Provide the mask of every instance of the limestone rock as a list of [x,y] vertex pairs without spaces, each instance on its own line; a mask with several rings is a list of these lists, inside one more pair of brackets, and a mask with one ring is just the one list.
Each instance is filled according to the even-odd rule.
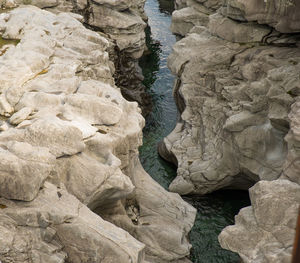
[[255,24],[245,23],[238,23],[231,19],[225,17],[217,13],[209,16],[209,23],[208,27],[211,34],[221,37],[221,38],[231,42],[244,43],[262,42],[263,38],[271,32],[271,28]]
[[187,7],[173,12],[172,16],[172,20],[171,29],[173,33],[184,36],[185,35],[195,26],[197,26],[201,25],[206,26],[208,23],[208,16],[209,15],[198,12],[192,8],[191,7]]
[[25,107],[23,108],[19,111],[13,114],[9,121],[10,121],[11,124],[16,125],[20,124],[22,122],[28,118],[29,116],[33,111],[33,109],[29,107]]
[[[136,200],[139,205],[139,215],[137,219],[137,225],[134,237],[146,244],[151,244],[146,249],[146,253],[150,255],[148,259],[152,262],[173,262],[189,255],[190,246],[187,236],[191,229],[196,215],[196,209],[190,205],[182,201],[181,197],[177,194],[165,192],[159,184],[153,181],[147,173],[143,169],[139,163],[139,160],[134,163],[138,168],[134,174],[132,179],[135,184],[136,188],[135,192],[136,196]],[[161,229],[160,225],[165,225],[165,229]],[[152,236],[156,236],[160,238],[154,240]]]
[[34,147],[27,143],[15,142],[11,141],[6,143],[2,143],[0,148],[1,162],[0,160],[1,171],[0,196],[5,198],[26,201],[30,201],[35,198],[47,177],[49,176],[54,164],[55,158],[49,151],[48,148]]
[[51,180],[52,181],[59,185],[60,182],[64,183],[69,193],[73,194],[75,196],[83,203],[87,205],[91,210],[103,204],[103,203],[107,204],[117,200],[120,200],[127,197],[134,190],[134,186],[129,178],[121,172],[119,168],[120,164],[120,160],[115,157],[112,153],[103,154],[102,160],[99,158],[95,159],[85,153],[74,155],[69,158],[62,158],[57,161],[55,175],[52,175]]
[[28,203],[25,207],[22,203],[1,199],[2,210],[0,215],[1,229],[8,234],[9,239],[1,239],[0,260],[4,262],[12,261],[15,262],[31,262],[39,258],[54,263],[64,262],[67,257],[68,261],[77,262],[110,262],[114,261],[125,262],[143,262],[144,254],[144,245],[136,240],[125,231],[103,220],[81,203],[73,196],[63,189],[59,189],[50,183],[46,183],[35,200]]
[[261,24],[267,24],[273,27],[280,32],[285,33],[300,32],[300,21],[299,17],[300,7],[300,3],[296,0],[286,0],[282,1],[270,0],[265,1],[255,0],[248,1],[246,0],[227,0],[223,2],[227,3],[226,4],[222,11],[224,15],[226,15],[234,19],[245,21],[256,21]]
[[295,233],[295,229],[300,200],[300,185],[286,180],[276,180],[271,182],[261,181],[250,189],[250,195],[252,206],[248,207],[242,209],[235,219],[235,225],[226,227],[219,236],[219,240],[222,247],[233,251],[239,254],[244,262],[250,263],[251,262],[291,262],[291,255]]
[[1,0],[0,3],[0,7],[3,9],[7,9],[16,7],[16,5],[17,5],[15,0]]
[[112,46],[110,56],[114,58],[114,62],[116,66],[116,72],[115,74],[116,84],[121,88],[123,96],[130,101],[137,101],[142,109],[144,115],[148,114],[151,107],[151,97],[145,92],[145,88],[141,83],[143,77],[141,76],[138,64],[138,60],[142,55],[146,49],[145,36],[144,30],[146,26],[145,22],[146,18],[143,9],[145,0],[136,0],[126,1],[120,0],[114,1],[98,0],[96,1],[75,1],[74,9],[81,13],[85,13],[85,23],[105,33],[112,43]]
[[[74,1],[64,0],[60,1],[54,0],[35,1],[17,0],[19,4],[31,4],[58,14],[62,12],[67,12],[79,21],[85,24],[107,38],[109,45],[108,51],[111,60],[109,65],[116,68],[114,75],[117,85],[122,91],[123,96],[130,101],[137,101],[142,109],[143,115],[147,115],[151,109],[151,97],[145,92],[145,88],[142,83],[143,77],[140,72],[141,71],[138,65],[138,60],[142,55],[146,49],[145,36],[144,30],[146,26],[146,22],[147,18],[144,12],[144,8],[145,0],[129,0],[131,1],[118,0],[114,1],[102,0],[93,1],[89,0],[78,0]],[[77,41],[68,43],[76,46]]]
[[[111,48],[110,41],[102,35],[87,29],[81,24],[82,19],[77,15],[66,13],[53,13],[31,6],[16,8],[8,13],[0,15],[0,27],[5,37],[20,40],[16,46],[11,45],[0,58],[1,114],[0,151],[2,155],[0,163],[1,176],[0,203],[0,224],[2,231],[13,238],[6,239],[0,238],[0,261],[5,262],[32,262],[41,258],[51,262],[175,262],[186,262],[190,247],[187,236],[195,218],[195,211],[177,195],[168,193],[151,179],[138,164],[138,148],[142,142],[142,129],[145,123],[137,103],[126,101],[113,81],[114,67],[107,51]],[[141,213],[148,219],[145,225],[134,228],[135,214]],[[123,211],[121,224],[111,219],[119,213],[110,214],[117,205]],[[139,211],[130,208],[136,204],[140,207]],[[147,201],[152,195],[159,198],[152,201]],[[99,215],[115,224],[104,221]],[[163,225],[169,231],[161,231]],[[157,207],[158,201],[165,205]],[[155,211],[149,217],[150,211]]]
[[300,103],[298,98],[298,101],[292,105],[292,108],[290,113],[289,116],[291,128],[290,128],[289,132],[285,138],[288,144],[288,154],[285,163],[283,167],[283,173],[281,177],[287,179],[300,185],[300,179],[299,175],[300,167],[300,163],[299,159],[300,155],[300,121],[299,123],[300,115]]
[[198,26],[207,26],[209,19],[209,15],[212,14],[221,6],[222,2],[219,0],[202,0],[176,0],[175,6],[177,10],[173,12],[172,16],[172,20],[171,29],[173,33],[183,36],[187,35],[193,27]]
[[[186,37],[175,44],[173,52],[169,58],[169,67],[178,78],[174,88],[176,101],[181,114],[181,120],[170,136],[164,139],[165,147],[161,147],[162,156],[169,156],[178,165],[177,178],[170,186],[171,190],[184,194],[193,193],[204,194],[225,187],[247,189],[254,183],[260,180],[275,180],[281,175],[287,154],[287,145],[284,138],[289,128],[288,114],[292,104],[296,101],[299,82],[298,78],[300,54],[299,49],[287,46],[273,45],[269,46],[252,44],[253,38],[252,40],[240,39],[251,44],[242,44],[234,43],[212,36],[210,31],[203,29],[198,33],[191,33]],[[212,19],[220,19],[219,15],[211,15]],[[234,40],[229,34],[223,38]]]
[[187,7],[186,2],[186,0],[175,0],[175,9],[179,10],[180,9]]
[[[222,188],[233,189],[248,189],[255,184],[250,191],[252,206],[241,210],[236,219],[236,224],[225,229],[219,237],[222,246],[239,254],[244,262],[290,262],[292,245],[295,232],[295,222],[299,204],[299,155],[299,83],[300,43],[298,34],[287,34],[293,32],[299,32],[298,1],[246,1],[242,0],[214,1],[177,0],[177,6],[182,9],[174,13],[173,30],[185,37],[176,43],[169,59],[169,67],[177,78],[174,87],[174,95],[181,117],[172,133],[165,138],[159,149],[161,156],[177,165],[177,176],[168,188],[181,194],[205,194]],[[184,15],[187,10],[195,16],[207,16],[208,22],[191,21]]]

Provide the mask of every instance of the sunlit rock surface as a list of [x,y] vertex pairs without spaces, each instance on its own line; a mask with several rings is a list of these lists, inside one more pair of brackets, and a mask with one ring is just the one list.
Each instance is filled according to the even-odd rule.
[[[142,131],[144,121],[136,102],[129,102],[124,99],[113,78],[114,66],[109,57],[110,42],[103,35],[85,28],[82,24],[83,18],[78,14],[58,12],[54,14],[32,6],[16,8],[8,13],[0,13],[0,29],[2,37],[21,40],[18,44],[5,46],[0,56],[0,112],[1,116],[0,135],[0,168],[1,172],[0,203],[0,229],[5,234],[0,236],[0,258],[1,262],[151,262],[187,262],[190,246],[187,237],[195,218],[195,209],[183,201],[177,194],[169,193],[152,180],[140,165],[138,158],[138,148],[142,142]],[[122,0],[116,8],[123,8]]]
[[82,15],[81,20],[87,26],[102,33],[109,41],[109,46],[108,51],[111,59],[114,63],[116,69],[114,73],[114,77],[117,85],[125,98],[131,101],[137,101],[142,110],[143,115],[147,115],[151,109],[151,97],[145,92],[145,88],[142,83],[143,77],[140,69],[138,65],[138,60],[142,55],[146,49],[145,36],[145,30],[147,17],[144,13],[144,6],[145,0],[132,0],[128,1],[120,0],[115,1],[101,0],[97,1],[87,0],[77,0],[73,1],[69,0],[46,0],[42,1],[32,0],[11,0],[20,5],[26,5],[31,4],[55,13],[64,12],[72,12]]

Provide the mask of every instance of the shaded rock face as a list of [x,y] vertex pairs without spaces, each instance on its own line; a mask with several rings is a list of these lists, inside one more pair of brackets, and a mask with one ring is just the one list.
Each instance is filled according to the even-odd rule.
[[[0,13],[0,31],[4,38],[21,40],[17,45],[3,45],[0,51],[0,171],[0,229],[2,234],[0,238],[0,262],[11,262],[146,262],[185,262],[190,248],[187,237],[195,218],[195,209],[183,201],[177,194],[169,193],[153,181],[140,165],[138,157],[138,148],[142,142],[142,131],[144,121],[136,102],[129,102],[124,99],[113,78],[114,66],[109,56],[110,42],[103,35],[87,29],[82,25],[83,18],[79,14],[58,12],[54,14],[32,6],[16,8],[8,13]],[[118,8],[124,8],[120,1]]]
[[299,6],[297,1],[215,1],[177,0],[176,5],[178,10],[173,13],[172,31],[183,38],[175,44],[168,62],[169,67],[177,78],[174,88],[174,95],[181,117],[172,133],[165,138],[159,149],[161,156],[178,165],[177,176],[170,186],[169,190],[183,194],[205,194],[222,188],[237,189],[248,189],[253,186],[250,191],[252,206],[242,210],[236,218],[236,224],[225,229],[219,237],[222,246],[239,254],[244,262],[290,262],[292,244],[294,239],[297,210],[299,206],[300,159],[299,142],[299,131],[300,107],[299,100],[300,42],[297,10]]
[[100,32],[104,33],[106,38],[110,41],[110,48],[108,49],[111,59],[115,65],[115,71],[114,76],[117,85],[125,98],[131,101],[137,101],[142,110],[144,116],[148,114],[151,109],[151,97],[146,93],[145,88],[142,83],[143,78],[138,65],[138,60],[142,55],[146,49],[144,28],[145,29],[146,25],[145,21],[148,20],[143,11],[145,0],[117,1],[106,1],[78,0],[74,1],[68,0],[61,1],[53,0],[37,1],[15,0],[19,4],[31,4],[56,13],[61,11],[78,13],[83,16],[82,22],[88,27]]

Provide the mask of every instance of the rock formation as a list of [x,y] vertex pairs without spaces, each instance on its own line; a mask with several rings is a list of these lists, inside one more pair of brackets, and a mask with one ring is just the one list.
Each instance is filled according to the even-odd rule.
[[243,261],[247,263],[267,262],[282,263],[290,263],[295,233],[295,227],[297,219],[300,201],[300,186],[287,180],[277,180],[273,181],[260,181],[250,189],[250,196],[252,206],[241,209],[239,213],[235,218],[235,225],[226,227],[219,236],[219,240],[222,247],[233,251],[239,253]]
[[110,46],[108,50],[112,61],[114,62],[116,70],[114,76],[117,85],[125,98],[131,101],[137,101],[142,109],[143,115],[147,115],[151,109],[151,97],[145,92],[145,88],[142,83],[143,77],[140,72],[138,64],[138,60],[142,55],[146,49],[144,28],[145,30],[147,17],[145,15],[143,9],[145,0],[116,1],[100,0],[95,1],[89,0],[62,0],[64,1],[52,0],[39,1],[33,0],[15,0],[19,4],[31,4],[55,13],[60,12],[74,12],[82,15],[84,24],[95,30],[103,33],[110,42]]
[[[296,1],[224,0],[176,0],[178,10],[173,13],[172,31],[184,38],[175,44],[173,52],[169,58],[169,67],[177,77],[174,89],[174,95],[181,117],[172,133],[165,138],[158,148],[161,155],[178,166],[177,176],[170,186],[170,190],[182,194],[205,194],[222,188],[237,189],[246,189],[261,181],[250,190],[252,206],[242,210],[236,219],[236,225],[225,229],[220,236],[221,245],[225,248],[239,253],[244,262],[289,262],[299,200],[300,167],[299,132],[300,106],[299,102],[300,88],[300,18],[299,13],[300,3]],[[277,209],[284,206],[284,211]]]
[[[296,33],[290,35],[278,32],[274,29],[265,25],[241,22],[225,16],[220,12],[226,8],[216,1],[206,1],[202,5],[198,2],[192,1],[186,1],[187,7],[174,12],[175,18],[187,8],[206,16],[207,22],[203,27],[199,18],[196,23],[191,23],[192,28],[184,39],[177,42],[169,59],[169,67],[178,78],[174,90],[176,101],[181,115],[181,119],[172,134],[164,139],[164,145],[159,147],[161,154],[166,158],[178,164],[178,176],[170,186],[171,190],[184,194],[193,193],[204,194],[225,187],[248,189],[251,185],[260,180],[273,180],[279,178],[284,169],[284,165],[287,155],[287,143],[283,140],[289,130],[290,124],[288,117],[291,107],[299,95],[299,64],[300,58],[299,37]],[[200,6],[212,10],[212,7],[221,6],[218,12],[209,15],[202,12]],[[177,34],[185,25],[185,21],[183,17],[182,27],[178,21],[172,24]]]
[[[141,144],[144,121],[136,102],[129,102],[124,99],[113,78],[114,66],[109,56],[112,38],[85,28],[82,23],[86,20],[79,14],[59,12],[57,8],[55,14],[33,6],[15,8],[8,13],[0,13],[0,31],[3,39],[14,39],[19,41],[1,41],[0,52],[0,174],[0,259],[1,263],[14,262],[75,262],[187,262],[190,246],[187,237],[195,217],[195,209],[186,203],[176,194],[167,192],[150,178],[140,165],[138,157],[138,148]],[[31,1],[41,7],[57,6],[59,1]],[[123,10],[128,5],[128,1],[114,1],[116,10]],[[107,1],[99,1],[106,9]],[[105,22],[115,22],[111,16]],[[123,11],[130,17],[134,16],[128,11]]]
[[244,262],[251,263],[262,262],[287,263],[291,262],[291,257],[295,233],[295,227],[298,214],[300,207],[299,161],[300,157],[299,145],[300,139],[299,135],[300,127],[300,105],[299,100],[292,105],[292,109],[289,115],[291,128],[285,139],[288,143],[288,154],[284,166],[284,171],[279,180],[269,181],[261,181],[256,184],[250,190],[251,206],[241,210],[235,219],[235,225],[226,227],[219,236],[220,245],[224,248],[239,253]]

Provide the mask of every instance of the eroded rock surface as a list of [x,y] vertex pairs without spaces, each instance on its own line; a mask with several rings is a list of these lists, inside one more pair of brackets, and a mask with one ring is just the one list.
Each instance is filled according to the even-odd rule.
[[299,1],[295,0],[282,0],[284,1],[268,0],[264,1],[256,0],[249,1],[245,0],[225,0],[225,5],[222,9],[221,12],[225,15],[236,20],[245,21],[256,21],[260,24],[267,24],[273,27],[280,32],[285,33],[300,32],[300,19],[299,15],[300,9],[300,5]]
[[[110,41],[100,34],[87,29],[82,25],[83,17],[72,13],[51,13],[32,6],[16,8],[8,13],[0,13],[0,30],[3,37],[20,40],[19,44],[6,46],[0,57],[0,112],[1,116],[0,153],[1,186],[0,191],[0,226],[3,233],[0,238],[0,262],[138,262],[186,262],[190,247],[187,237],[195,218],[195,209],[186,203],[176,194],[169,193],[154,182],[138,163],[138,148],[142,142],[142,131],[144,121],[136,102],[128,102],[123,97],[113,78],[114,66],[109,57]],[[122,211],[119,221],[114,219],[118,215],[115,206]],[[117,9],[125,8],[121,2]],[[45,1],[44,7],[50,7]]]
[[291,262],[291,257],[295,233],[295,229],[300,202],[300,186],[287,180],[276,180],[271,182],[267,181],[260,181],[255,186],[250,189],[250,196],[252,206],[243,208],[235,218],[235,225],[226,227],[219,236],[219,240],[222,247],[239,253],[243,261],[248,263],[253,262],[263,262],[286,263]]
[[87,26],[102,33],[109,41],[109,46],[108,51],[111,58],[115,65],[115,70],[114,75],[117,85],[121,90],[124,97],[129,100],[138,102],[144,116],[148,114],[151,109],[151,97],[145,92],[145,88],[142,83],[143,77],[140,69],[138,65],[138,60],[142,55],[146,49],[144,28],[145,30],[147,17],[144,13],[144,6],[145,0],[133,0],[127,1],[119,0],[115,1],[99,0],[95,1],[89,0],[64,0],[60,1],[56,0],[33,1],[23,0],[15,0],[15,3],[20,5],[29,4],[37,6],[55,13],[64,12],[72,12],[82,15],[81,20]]
[[[165,138],[159,149],[161,156],[178,165],[177,176],[170,186],[169,190],[183,194],[205,194],[222,188],[233,189],[247,189],[260,181],[264,181],[252,187],[252,206],[241,211],[236,220],[236,225],[225,229],[220,238],[222,246],[240,254],[244,262],[289,262],[295,227],[295,221],[288,220],[296,216],[299,200],[299,192],[290,189],[298,189],[300,177],[299,153],[299,88],[300,54],[299,15],[295,15],[299,7],[297,1],[228,1],[176,0],[178,10],[173,13],[173,32],[183,37],[173,48],[173,52],[169,58],[169,67],[177,78],[174,88],[174,95],[181,117],[172,133]],[[277,219],[276,209],[281,206],[287,208],[285,218]],[[270,231],[271,226],[283,232],[288,228],[287,233],[280,240],[279,233]],[[273,215],[261,202],[266,198],[273,210]],[[255,218],[258,210],[261,215],[270,212],[268,218]],[[267,224],[270,229],[263,229]],[[289,199],[285,200],[285,192]],[[269,188],[268,192],[261,190]]]
[[[239,23],[218,13],[207,16],[209,22],[194,26],[188,35],[176,44],[169,59],[169,67],[178,78],[174,90],[176,101],[181,114],[181,120],[177,125],[174,131],[164,141],[165,145],[160,147],[161,154],[166,158],[178,164],[178,176],[169,188],[182,194],[193,193],[204,194],[223,187],[229,187],[246,189],[254,183],[260,180],[273,180],[279,178],[282,172],[287,153],[287,145],[284,138],[289,130],[290,122],[288,117],[291,107],[299,95],[299,69],[300,52],[298,47],[299,35],[275,35],[270,27],[249,23]],[[192,1],[187,1],[186,5],[199,13],[201,8]],[[203,8],[211,8],[218,3],[209,1],[202,4]]]

